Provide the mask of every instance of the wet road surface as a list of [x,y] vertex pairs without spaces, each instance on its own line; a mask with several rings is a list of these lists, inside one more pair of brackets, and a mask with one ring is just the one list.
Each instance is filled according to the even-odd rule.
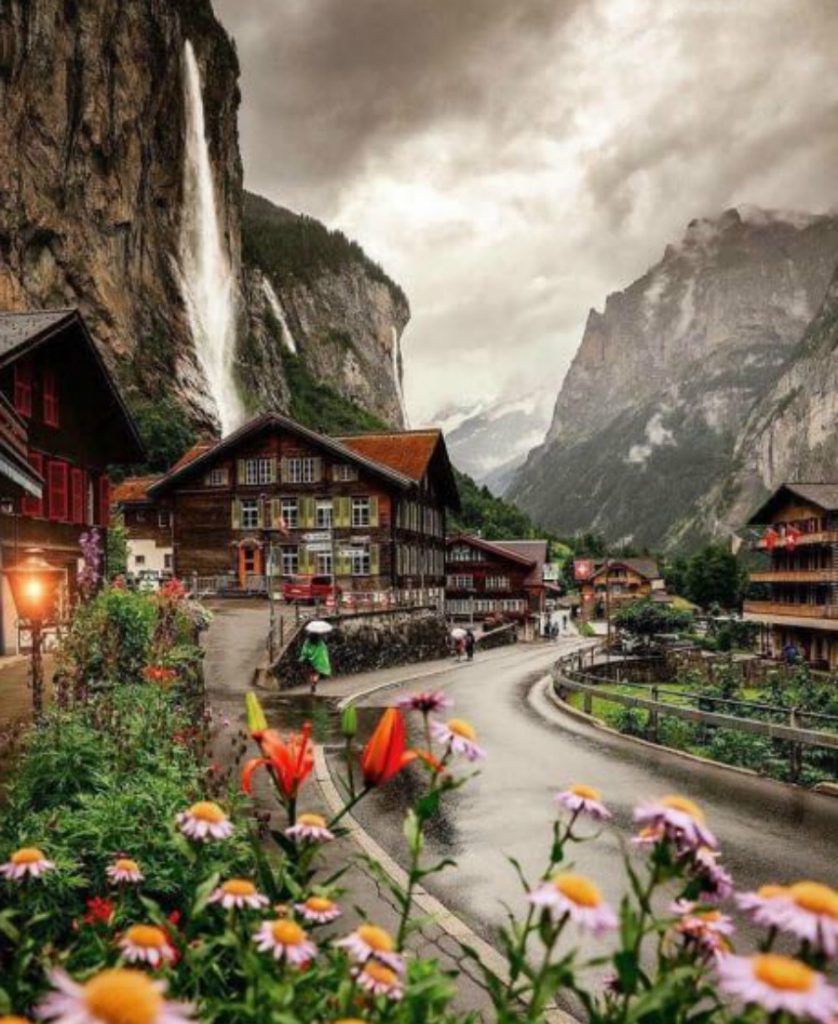
[[[516,857],[531,878],[542,872],[550,838],[555,792],[572,781],[598,786],[614,817],[594,842],[574,848],[575,865],[599,884],[607,899],[616,904],[626,887],[622,856],[632,831],[632,808],[642,799],[677,791],[699,802],[720,841],[725,863],[742,890],[770,881],[786,882],[806,878],[838,883],[838,799],[708,767],[602,733],[563,714],[551,704],[537,683],[557,654],[557,647],[521,647],[485,655],[471,666],[434,679],[432,685],[445,687],[457,703],[452,713],[470,720],[488,754],[477,778],[451,797],[429,843],[432,852],[456,857],[459,869],[430,879],[427,887],[486,936],[506,917],[504,903],[519,910],[524,906],[520,885],[506,857]],[[407,774],[358,806],[357,816],[374,837],[397,858],[404,858],[400,812],[418,781]],[[389,691],[364,702],[381,706],[392,704],[403,691]],[[563,641],[558,650],[568,650],[571,642]]]

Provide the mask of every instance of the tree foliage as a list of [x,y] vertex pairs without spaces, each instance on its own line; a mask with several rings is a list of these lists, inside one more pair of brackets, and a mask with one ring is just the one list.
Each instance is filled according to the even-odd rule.
[[689,628],[693,619],[689,612],[656,603],[650,599],[642,599],[625,605],[618,610],[614,616],[614,622],[619,628],[636,636],[648,638],[656,634],[676,632]]
[[528,516],[510,502],[493,496],[486,486],[481,487],[469,476],[455,469],[455,475],[462,505],[461,512],[449,518],[449,532],[478,533],[487,540],[511,539],[525,539],[542,536]]

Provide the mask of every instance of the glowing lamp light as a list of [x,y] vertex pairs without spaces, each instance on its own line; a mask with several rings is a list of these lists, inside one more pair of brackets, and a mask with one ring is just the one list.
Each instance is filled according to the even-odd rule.
[[1,570],[9,582],[13,599],[19,616],[22,620],[41,623],[55,618],[58,593],[60,586],[66,577],[66,570],[51,565],[44,559],[42,549],[29,549],[22,560],[16,565]]

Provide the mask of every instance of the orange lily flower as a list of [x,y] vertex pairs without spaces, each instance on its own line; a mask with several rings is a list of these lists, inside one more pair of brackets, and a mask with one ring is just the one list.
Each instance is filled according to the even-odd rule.
[[310,743],[311,723],[305,722],[300,733],[294,734],[285,741],[275,730],[267,729],[254,733],[254,737],[259,742],[263,756],[249,760],[242,771],[242,789],[250,796],[252,789],[252,777],[257,768],[264,766],[268,768],[279,791],[286,800],[295,800],[300,787],[313,769],[313,751]]
[[361,765],[364,781],[367,787],[382,785],[418,756],[415,751],[406,749],[406,733],[404,721],[401,711],[392,707],[384,711],[372,735],[363,750],[361,758]]

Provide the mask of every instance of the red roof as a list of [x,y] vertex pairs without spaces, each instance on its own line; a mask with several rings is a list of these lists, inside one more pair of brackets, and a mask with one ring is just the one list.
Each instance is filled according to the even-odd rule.
[[112,501],[116,504],[120,504],[150,501],[148,490],[159,478],[159,476],[143,476],[139,477],[127,478],[115,487],[112,493]]
[[167,472],[172,473],[181,469],[214,447],[216,442],[202,441],[197,443],[184,454]]
[[440,430],[399,431],[398,432],[376,433],[337,438],[341,443],[363,457],[388,467],[417,482],[423,479],[441,437]]

